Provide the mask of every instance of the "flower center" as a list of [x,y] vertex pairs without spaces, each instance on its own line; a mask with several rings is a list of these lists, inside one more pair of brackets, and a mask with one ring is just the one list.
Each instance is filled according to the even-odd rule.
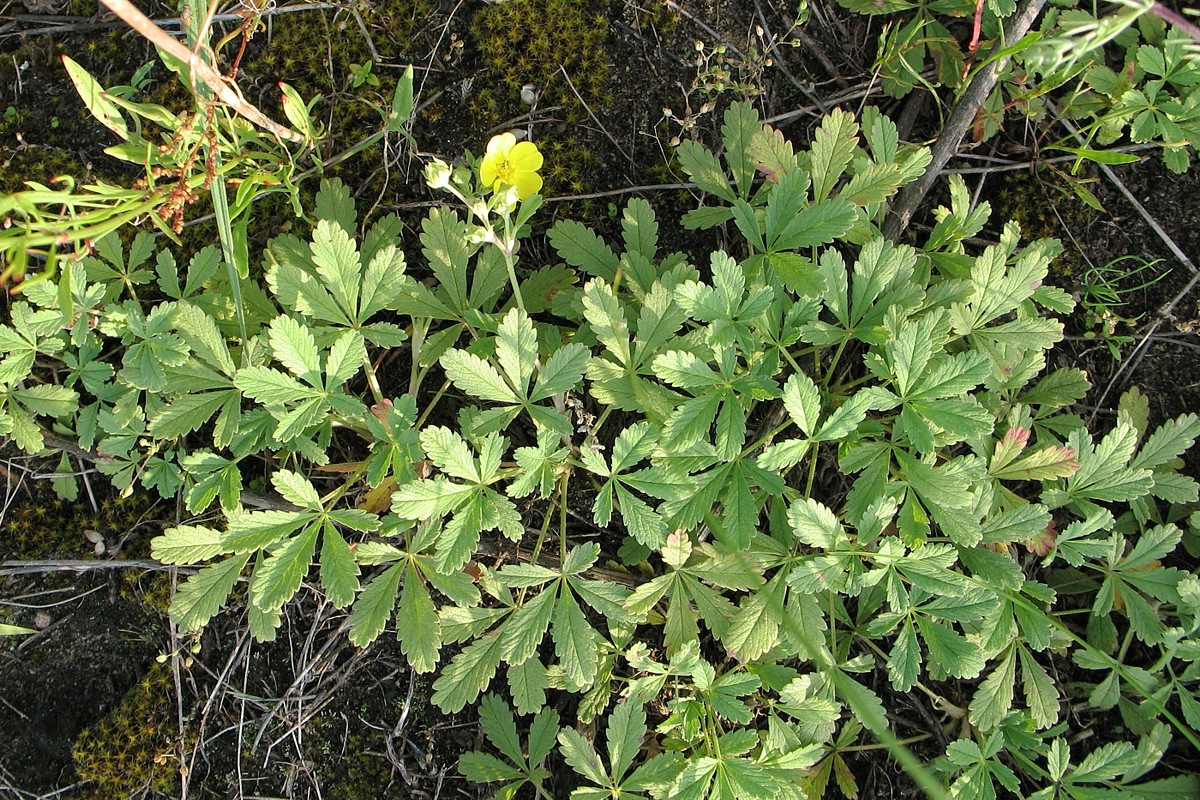
[[504,156],[497,159],[495,166],[498,180],[507,184],[513,184],[515,180],[517,171],[512,161]]

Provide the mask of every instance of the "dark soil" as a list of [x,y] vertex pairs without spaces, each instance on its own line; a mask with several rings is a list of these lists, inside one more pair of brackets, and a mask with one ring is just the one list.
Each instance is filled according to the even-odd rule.
[[[797,4],[788,0],[682,0],[676,3],[586,0],[572,55],[562,63],[494,63],[498,47],[527,53],[573,31],[545,28],[572,0],[528,0],[539,9],[507,43],[486,15],[504,12],[477,0],[384,0],[359,6],[367,41],[356,17],[327,10],[276,15],[247,47],[239,81],[247,98],[280,119],[275,82],[285,80],[307,97],[323,95],[316,112],[334,134],[321,151],[328,158],[377,128],[379,116],[362,98],[385,106],[403,65],[416,64],[420,112],[412,130],[422,151],[452,159],[466,149],[479,152],[492,133],[519,127],[544,146],[550,221],[559,216],[581,218],[610,238],[619,232],[618,208],[634,193],[648,197],[658,214],[664,251],[706,252],[720,244],[720,231],[700,237],[677,228],[678,215],[697,204],[671,158],[673,139],[694,137],[715,145],[722,112],[732,100],[753,99],[765,117],[788,115],[780,127],[802,147],[832,96],[856,111],[867,97],[892,116],[916,109],[913,139],[937,125],[928,108],[879,97],[870,74],[879,22],[846,14],[834,2],[813,2],[805,46],[771,46],[790,30]],[[81,782],[71,752],[84,731],[114,730],[100,725],[166,654],[176,704],[165,717],[174,748],[161,754],[176,788],[187,782],[190,797],[400,798],[474,795],[454,770],[458,755],[480,744],[472,713],[446,720],[428,707],[430,677],[410,675],[395,641],[386,634],[364,656],[347,643],[339,615],[307,596],[289,607],[276,643],[251,646],[237,613],[222,614],[199,641],[172,639],[160,605],[168,585],[163,573],[109,570],[101,573],[31,573],[0,579],[5,620],[41,629],[35,637],[0,639],[0,797],[141,797],[149,793],[139,785],[120,792]],[[1158,263],[1135,283],[1161,271],[1163,280],[1126,296],[1117,358],[1077,314],[1054,361],[1087,369],[1094,386],[1086,411],[1105,423],[1123,390],[1137,384],[1149,398],[1153,423],[1200,408],[1200,345],[1195,334],[1200,293],[1189,291],[1168,307],[1194,278],[1125,199],[1105,181],[1091,185],[1107,212],[1088,210],[1044,170],[986,179],[982,194],[994,203],[993,230],[1020,211],[1027,236],[1059,236],[1069,251],[1055,279],[1070,291],[1085,293],[1088,269],[1130,254]],[[124,83],[153,54],[141,39],[97,13],[94,0],[63,0],[26,17],[20,1],[0,2],[0,192],[60,174],[125,182],[137,176],[102,152],[114,137],[87,115],[60,64],[66,52],[106,85]],[[395,211],[414,226],[432,198],[420,180],[420,161],[399,147],[365,154],[328,171],[352,186],[362,214]],[[1200,262],[1200,171],[1173,176],[1154,157],[1118,171],[1121,180],[1187,256]],[[89,545],[73,532],[86,528],[77,509],[43,512],[50,530],[69,533],[71,544],[38,550],[35,537],[17,536],[12,522],[50,501],[20,491],[10,495],[0,533],[0,560],[83,557]],[[864,797],[916,797],[907,776],[883,758],[850,757]],[[289,208],[264,203],[251,230],[254,247],[295,224]],[[378,50],[379,89],[351,87],[350,64],[371,60],[371,46]],[[182,98],[160,65],[146,91],[153,101],[181,108]],[[213,242],[214,234],[201,221],[184,232],[185,249]],[[895,705],[915,731],[926,725],[919,703]],[[528,82],[542,92],[535,107],[522,105],[519,88]],[[175,17],[164,3],[140,2],[149,15]],[[599,44],[582,36],[586,25],[601,25]],[[118,557],[140,557],[138,535]],[[1200,453],[1187,455],[1192,474],[1200,474]],[[54,462],[29,467],[51,472]],[[35,33],[62,24],[63,32]]]

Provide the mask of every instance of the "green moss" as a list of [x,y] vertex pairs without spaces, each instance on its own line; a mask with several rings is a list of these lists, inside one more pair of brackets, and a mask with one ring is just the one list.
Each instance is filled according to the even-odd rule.
[[1050,277],[1057,279],[1070,278],[1078,274],[1081,264],[1079,250],[1071,246],[1067,231],[1080,232],[1087,230],[1092,223],[1096,212],[1077,198],[1069,186],[1064,186],[1059,178],[1053,176],[1048,179],[1025,173],[1013,173],[1002,178],[1002,187],[995,198],[996,213],[992,219],[1016,221],[1021,227],[1024,239],[1057,238],[1065,244],[1064,252],[1051,264]]
[[4,532],[0,539],[0,555],[14,559],[41,559],[55,557],[87,557],[92,555],[93,545],[84,536],[83,531],[94,530],[102,536],[110,549],[121,542],[123,556],[132,558],[147,557],[149,538],[158,532],[158,526],[141,527],[143,523],[169,513],[156,505],[156,500],[144,491],[137,491],[128,497],[99,498],[99,514],[94,513],[88,501],[67,502],[55,496],[45,480],[30,483],[30,493],[19,496],[9,507],[4,520]]
[[425,55],[415,44],[422,40],[422,35],[434,29],[435,25],[433,18],[441,8],[441,0],[392,0],[392,2],[371,4],[362,10],[366,24],[377,38],[376,47],[386,43],[389,60],[399,63],[420,63]]
[[100,799],[131,796],[146,789],[168,795],[175,784],[177,767],[175,762],[173,740],[176,732],[172,698],[173,686],[170,673],[165,665],[156,664],[116,705],[110,713],[93,726],[83,731],[71,747],[78,779],[87,782],[83,796]]
[[376,800],[381,796],[381,790],[394,780],[393,768],[385,756],[386,746],[383,732],[373,735],[352,734],[344,738],[345,729],[340,718],[317,726],[315,732],[317,736],[331,737],[327,742],[333,746],[328,754],[330,761],[325,767],[326,778],[322,787],[326,795],[347,800]]
[[534,84],[540,93],[540,106],[563,106],[568,123],[581,120],[585,114],[580,98],[594,108],[603,102],[606,87],[607,57],[604,46],[609,26],[605,4],[589,0],[515,0],[482,8],[472,20],[471,33],[487,72],[481,95],[494,93],[502,114],[511,111],[513,116],[521,113],[520,90],[526,84]]

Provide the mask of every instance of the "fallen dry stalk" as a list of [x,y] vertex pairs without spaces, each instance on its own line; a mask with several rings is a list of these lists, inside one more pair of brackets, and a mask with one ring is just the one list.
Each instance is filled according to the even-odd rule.
[[192,78],[201,82],[210,88],[219,100],[243,117],[280,138],[296,143],[304,143],[304,136],[291,129],[276,123],[243,97],[237,86],[223,76],[213,67],[174,38],[163,31],[150,19],[127,0],[102,0],[103,4],[141,35],[157,47],[188,66]]

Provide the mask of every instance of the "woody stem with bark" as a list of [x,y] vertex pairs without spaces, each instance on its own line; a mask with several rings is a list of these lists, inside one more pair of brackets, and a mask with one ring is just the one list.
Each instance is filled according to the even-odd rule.
[[[901,192],[884,225],[884,235],[894,242],[905,229],[948,161],[955,153],[995,85],[1007,58],[998,58],[985,63],[974,76],[956,103],[946,123],[932,148],[932,160],[924,174]],[[1003,44],[1011,44],[1025,36],[1045,5],[1045,0],[1025,0],[1004,31]]]

